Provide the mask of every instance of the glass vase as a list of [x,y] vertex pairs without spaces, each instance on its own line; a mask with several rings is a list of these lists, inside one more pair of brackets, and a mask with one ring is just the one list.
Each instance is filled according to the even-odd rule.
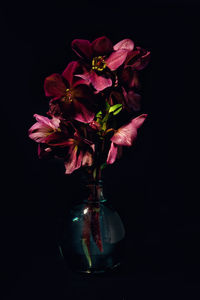
[[72,207],[64,223],[63,235],[60,244],[60,250],[63,257],[67,260],[69,267],[79,272],[92,273],[101,273],[115,268],[120,265],[122,253],[122,246],[125,234],[123,223],[119,215],[105,199],[103,193],[103,184],[101,180],[88,184],[87,183],[88,195],[82,202]]

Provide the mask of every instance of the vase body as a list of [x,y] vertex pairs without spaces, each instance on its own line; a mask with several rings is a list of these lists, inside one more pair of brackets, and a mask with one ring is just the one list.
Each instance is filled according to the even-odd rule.
[[102,181],[97,181],[99,182],[88,185],[89,193],[88,197],[82,201],[83,202],[72,207],[65,221],[63,236],[60,245],[61,252],[71,268],[81,272],[92,273],[100,273],[114,268],[120,265],[122,252],[122,248],[125,232],[122,221],[119,215],[105,199],[104,200]]

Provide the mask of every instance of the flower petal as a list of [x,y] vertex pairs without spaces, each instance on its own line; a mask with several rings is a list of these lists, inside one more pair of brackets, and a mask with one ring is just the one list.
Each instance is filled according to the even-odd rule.
[[139,111],[141,107],[141,95],[140,95],[136,93],[132,90],[128,92],[128,103],[127,103],[129,107],[133,109],[135,111]]
[[137,71],[144,69],[148,64],[150,60],[150,51],[148,51],[140,47],[136,47],[136,49],[128,54],[127,59],[125,63],[125,67],[131,66],[134,70],[139,70]]
[[80,83],[88,85],[91,83],[91,73],[89,72],[87,72],[83,74],[78,74],[74,76],[76,77],[80,77],[83,81]]
[[[73,116],[75,120],[85,123],[89,123],[94,119],[95,113],[86,108],[86,106],[81,102],[75,99],[73,101],[74,112],[73,110]],[[87,99],[86,100],[87,102]]]
[[119,146],[115,145],[112,141],[110,148],[107,158],[107,164],[113,164],[115,161],[117,157],[118,147]]
[[131,146],[134,140],[136,139],[137,135],[137,130],[140,126],[141,127],[147,116],[147,114],[143,114],[133,119],[132,120],[130,123],[119,128],[113,136],[112,135],[111,141],[118,145],[125,146]]
[[119,50],[123,50],[132,51],[134,47],[134,42],[132,40],[128,39],[123,39],[123,40],[114,45],[113,49],[116,51]]
[[95,72],[91,71],[90,76],[91,83],[93,86],[98,92],[103,90],[111,86],[112,86],[112,80],[110,78],[106,78],[102,76],[98,76]]
[[92,42],[93,56],[104,55],[106,55],[112,52],[113,50],[113,45],[111,41],[105,36],[103,36],[98,38]]
[[34,118],[35,117],[37,121],[29,130],[29,137],[39,143],[45,143],[45,140],[48,135],[52,133],[59,127],[60,121],[60,120],[56,118],[50,119],[46,117],[36,114],[34,114]]
[[72,48],[77,55],[83,58],[91,58],[92,56],[92,48],[91,44],[88,40],[80,39],[76,39],[74,40],[73,40],[71,45],[72,47]]
[[65,134],[62,133],[64,132],[53,132],[53,133],[46,137],[45,142],[47,144],[50,146],[59,146],[64,147],[72,145],[74,142],[74,140],[73,139],[69,139]]
[[65,166],[65,170],[66,168],[65,174],[70,174],[75,170],[81,167],[82,156],[82,152],[79,153],[79,156],[77,152],[78,152],[78,147],[76,146],[72,146],[70,150],[70,154],[67,160],[67,162],[66,160],[64,164]]
[[82,160],[82,166],[91,166],[93,162],[92,155],[91,153],[87,151],[87,152],[84,153]]
[[65,95],[66,86],[64,83],[60,74],[56,74],[56,73],[47,77],[44,82],[44,87],[45,95],[48,97],[55,97],[60,98]]
[[122,87],[123,94],[126,101],[126,104],[127,106],[135,111],[139,111],[141,107],[140,103],[141,101],[141,95],[140,95],[136,93],[132,90],[131,90],[127,93],[125,89]]
[[73,61],[69,63],[66,68],[63,72],[62,75],[68,82],[70,86],[72,86],[73,78],[74,78],[74,74],[80,67],[79,63],[77,61]]
[[43,126],[47,126],[52,128],[53,129],[57,129],[59,127],[60,123],[60,119],[59,119],[55,117],[54,117],[51,119],[48,118],[38,114],[34,114],[35,119],[36,117],[37,122],[38,122]]
[[38,143],[44,143],[47,135],[48,134],[48,130],[44,131],[43,131],[39,129],[37,130],[39,131],[33,132],[32,128],[30,128],[29,133],[29,138],[30,138],[37,142]]
[[117,68],[123,64],[126,59],[128,53],[127,50],[119,50],[114,52],[113,52],[105,61],[109,69],[112,71],[116,70]]

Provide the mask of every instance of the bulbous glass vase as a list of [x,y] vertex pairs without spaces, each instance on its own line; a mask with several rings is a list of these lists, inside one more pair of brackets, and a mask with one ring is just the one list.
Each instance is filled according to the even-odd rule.
[[122,250],[122,246],[125,235],[124,227],[121,219],[118,214],[106,200],[103,195],[103,188],[102,181],[100,180],[96,183],[92,183],[86,186],[89,190],[89,196],[81,203],[74,206],[71,210],[65,221],[63,236],[60,245],[61,252],[71,268],[77,271],[88,273],[101,273],[115,268],[120,265]]

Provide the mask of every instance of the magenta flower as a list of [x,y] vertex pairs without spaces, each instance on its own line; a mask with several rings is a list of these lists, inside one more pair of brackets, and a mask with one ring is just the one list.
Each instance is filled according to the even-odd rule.
[[131,120],[131,122],[121,127],[117,130],[115,132],[111,139],[111,144],[107,159],[107,164],[111,164],[114,163],[117,157],[118,151],[118,147],[121,146],[131,146],[135,140],[137,136],[137,130],[141,127],[147,116],[147,114],[143,114]]
[[63,154],[64,158],[64,162],[66,170],[66,174],[71,174],[75,170],[83,166],[91,166],[93,162],[93,158],[92,156],[94,149],[94,144],[86,139],[82,138],[76,131],[73,135],[69,132],[68,128],[65,126],[60,127],[61,123],[60,119],[56,118],[55,117],[51,119],[35,114],[34,116],[37,121],[29,130],[29,137],[39,143],[38,152],[39,157],[47,156],[51,152],[55,153],[55,149],[64,149]]
[[60,124],[60,120],[58,118],[54,117],[51,119],[48,118],[37,114],[34,114],[34,118],[35,117],[37,121],[29,130],[29,137],[39,143],[46,143],[46,139],[52,134],[56,132],[60,132],[60,127],[59,129]]
[[50,108],[49,115],[55,115],[66,118],[74,118],[74,119],[84,123],[88,123],[92,121],[94,117],[93,107],[92,102],[93,96],[89,87],[85,85],[85,81],[79,78],[74,76],[81,69],[79,63],[72,60],[68,65],[64,71],[61,75],[56,73],[49,76],[45,79],[44,85],[45,95],[53,98],[50,102]]
[[82,74],[75,75],[85,80],[85,84],[92,84],[96,91],[99,92],[107,88],[112,86],[113,82],[113,77],[111,72],[114,71],[122,65],[126,59],[129,52],[133,50],[134,46],[133,41],[129,39],[125,39],[113,46],[111,41],[107,37],[103,36],[95,40],[91,43],[87,40],[75,39],[72,43],[72,48],[76,53],[82,60],[84,67],[85,72]]
[[62,126],[61,130],[61,125],[62,125],[60,119],[54,117],[50,119],[46,117],[35,114],[34,117],[35,117],[37,121],[29,130],[29,137],[38,143],[38,154],[39,158],[47,157],[51,155],[55,154],[55,147],[64,147],[69,146],[69,142],[68,139],[70,135],[68,130],[66,126]]

